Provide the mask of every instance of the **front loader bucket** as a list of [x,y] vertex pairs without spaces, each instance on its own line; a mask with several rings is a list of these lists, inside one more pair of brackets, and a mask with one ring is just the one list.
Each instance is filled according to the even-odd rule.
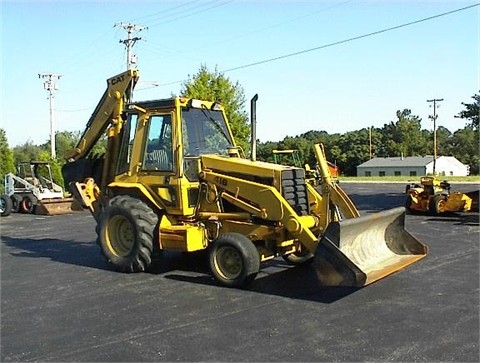
[[348,219],[338,222],[333,222],[329,224],[319,243],[315,255],[314,265],[321,286],[346,286],[361,287],[374,282],[407,266],[426,256],[428,248],[404,229],[405,211],[404,207],[399,207],[371,215]]
[[43,199],[36,204],[34,214],[39,215],[56,215],[73,213],[75,211],[84,210],[73,198],[67,198],[55,199]]

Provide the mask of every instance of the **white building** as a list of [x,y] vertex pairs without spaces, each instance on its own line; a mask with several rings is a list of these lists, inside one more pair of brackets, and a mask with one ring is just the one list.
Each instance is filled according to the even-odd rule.
[[[433,156],[416,157],[397,157],[373,158],[357,166],[357,176],[421,176],[433,174]],[[465,176],[469,175],[469,166],[462,163],[453,156],[441,156],[436,159],[435,171],[437,175],[446,176]]]

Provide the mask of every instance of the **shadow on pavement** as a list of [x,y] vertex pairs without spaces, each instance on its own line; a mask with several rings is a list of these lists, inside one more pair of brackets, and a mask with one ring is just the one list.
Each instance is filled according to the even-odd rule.
[[456,225],[478,226],[480,225],[479,214],[477,213],[446,213],[446,214],[429,218],[425,221],[432,222],[452,222]]
[[[245,290],[269,295],[273,295],[290,298],[330,304],[359,290],[359,288],[347,287],[329,287],[321,286],[318,281],[316,272],[312,265],[299,266],[295,267],[289,266],[278,260],[274,260],[261,269],[259,275]],[[165,278],[185,282],[227,288],[222,286],[211,276],[208,267],[202,276],[190,276],[173,273],[165,274]],[[277,269],[273,272],[267,270],[271,268]]]
[[368,213],[373,213],[402,206],[404,206],[406,198],[405,194],[397,193],[380,193],[376,194],[349,194],[349,196],[359,210],[364,211]]
[[98,269],[107,270],[108,268],[101,257],[99,247],[92,243],[85,243],[73,241],[45,238],[37,239],[27,239],[2,236],[2,240],[7,246],[20,250],[9,253],[14,257],[27,258],[48,258],[54,261],[74,265],[84,266]]
[[[334,288],[319,286],[313,266],[309,265],[294,267],[288,265],[281,260],[272,260],[263,266],[257,278],[247,289],[258,293],[325,303],[331,303],[355,292],[357,288],[338,287]],[[3,236],[2,240],[6,245],[15,249],[10,255],[19,258],[47,258],[53,261],[73,265],[88,267],[101,270],[110,270],[101,254],[98,246],[92,243],[44,238],[38,239],[23,239]],[[165,252],[154,262],[147,272],[156,275],[161,275],[168,279],[184,282],[224,288],[211,276],[208,261],[208,255],[205,250],[197,253]],[[187,274],[181,274],[182,270]]]

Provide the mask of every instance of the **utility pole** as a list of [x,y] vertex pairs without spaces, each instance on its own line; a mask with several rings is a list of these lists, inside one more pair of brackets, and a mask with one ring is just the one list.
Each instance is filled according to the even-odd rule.
[[428,117],[433,120],[434,124],[433,128],[434,130],[434,152],[433,167],[433,171],[434,177],[436,174],[436,168],[437,148],[436,127],[436,121],[438,117],[436,110],[438,106],[437,107],[437,102],[440,102],[444,100],[443,98],[441,99],[434,99],[428,100],[426,101],[430,103],[433,102],[433,115],[429,115]]
[[138,25],[130,23],[119,22],[114,25],[119,26],[123,28],[127,33],[127,39],[121,40],[118,42],[124,44],[126,48],[127,56],[127,70],[132,68],[132,65],[136,63],[136,56],[132,53],[132,49],[134,45],[137,41],[143,39],[133,35],[143,30],[149,28]]
[[59,74],[47,73],[38,74],[39,78],[47,80],[44,83],[44,89],[49,92],[49,103],[50,125],[50,131],[51,153],[51,158],[54,159],[56,158],[55,132],[54,121],[53,107],[54,91],[58,90],[58,85],[56,81],[60,79],[63,76]]
[[372,126],[370,126],[369,129],[369,154],[371,160],[372,158]]

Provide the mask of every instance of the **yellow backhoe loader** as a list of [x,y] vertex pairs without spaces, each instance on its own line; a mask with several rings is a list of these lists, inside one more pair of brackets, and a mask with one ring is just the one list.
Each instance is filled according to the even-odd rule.
[[[131,93],[140,76],[138,70],[132,69],[107,80],[107,89],[93,113],[77,146],[68,155],[62,171],[73,195],[90,211],[97,222],[97,241],[107,261],[114,269],[125,272],[145,271],[152,262],[152,256],[156,251],[167,250],[190,252],[208,249],[211,272],[221,285],[244,288],[256,277],[262,262],[281,256],[291,264],[304,264],[313,260],[321,285],[365,286],[425,257],[428,248],[404,230],[405,209],[401,207],[361,218],[358,210],[342,189],[332,180],[321,145],[316,144],[314,149],[322,176],[319,192],[305,180],[305,169],[256,161],[255,124],[257,94],[252,100],[252,151],[249,159],[236,144],[223,109],[218,103],[183,98],[130,102]],[[92,155],[92,147],[105,132],[108,137],[108,145],[104,155]]]

